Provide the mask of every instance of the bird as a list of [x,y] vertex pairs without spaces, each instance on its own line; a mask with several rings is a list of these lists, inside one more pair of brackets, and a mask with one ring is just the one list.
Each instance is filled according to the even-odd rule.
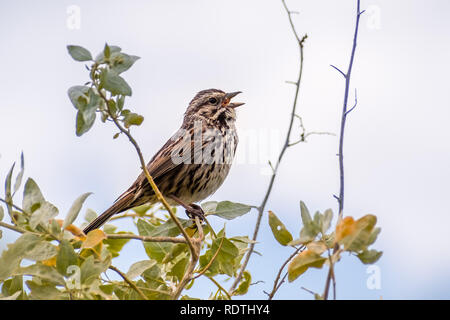
[[[235,124],[236,120],[236,108],[245,103],[239,102],[231,102],[232,98],[241,93],[241,91],[227,93],[218,89],[208,89],[198,92],[190,102],[185,112],[181,126],[151,159],[146,166],[149,172],[162,194],[170,205],[175,206],[180,205],[186,210],[186,214],[191,218],[195,216],[202,218],[204,213],[201,207],[195,204],[211,195],[221,186],[228,174],[232,163],[238,142],[238,137]],[[159,202],[143,171],[128,189],[119,196],[111,206],[87,225],[82,232],[86,234],[95,229],[99,228],[104,224],[114,215],[144,204],[153,204]]]

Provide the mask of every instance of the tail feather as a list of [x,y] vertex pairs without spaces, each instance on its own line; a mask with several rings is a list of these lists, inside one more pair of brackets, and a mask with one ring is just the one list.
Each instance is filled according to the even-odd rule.
[[114,215],[121,212],[133,207],[131,204],[133,195],[131,193],[127,193],[122,197],[121,197],[109,208],[95,219],[86,227],[84,228],[83,232],[86,234],[91,231],[99,228],[104,224]]

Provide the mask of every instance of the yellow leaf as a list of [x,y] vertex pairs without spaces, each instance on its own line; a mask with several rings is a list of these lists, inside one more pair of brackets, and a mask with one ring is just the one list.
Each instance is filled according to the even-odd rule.
[[306,245],[307,249],[316,253],[320,255],[321,254],[328,249],[325,243],[321,241],[313,241],[315,242],[311,242]]
[[99,229],[94,229],[88,233],[86,238],[83,243],[81,247],[84,248],[93,248],[107,238],[106,234],[101,230]]
[[41,263],[47,266],[54,267],[56,266],[56,256],[57,258],[56,254],[55,256],[49,259],[41,261],[43,262]]
[[312,267],[321,269],[327,259],[312,251],[307,249],[299,254],[293,258],[288,267],[288,278],[289,282],[291,282],[298,278],[302,274],[307,271],[307,269]]
[[336,227],[336,232],[335,241],[338,242],[342,239],[349,235],[353,233],[355,229],[355,222],[353,218],[354,217],[347,216],[340,221]]
[[376,216],[368,214],[355,221],[352,217],[346,217],[340,221],[336,227],[336,242],[343,245],[345,250],[352,251],[358,251],[362,250],[367,247],[370,241],[370,236],[375,225],[377,220]]
[[[77,240],[85,241],[86,237],[81,229],[72,224],[71,224],[64,229],[66,230],[73,234]],[[64,222],[62,219],[56,219],[56,221],[62,228],[62,226]]]

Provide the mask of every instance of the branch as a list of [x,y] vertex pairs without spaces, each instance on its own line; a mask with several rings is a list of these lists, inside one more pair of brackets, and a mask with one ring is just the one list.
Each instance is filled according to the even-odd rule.
[[143,300],[148,300],[148,299],[142,291],[130,280],[129,280],[125,274],[115,267],[111,265],[110,264],[109,268],[117,273],[123,278],[125,282],[127,282],[129,286],[133,289],[140,295]]
[[204,239],[203,229],[198,216],[195,216],[195,221],[197,228],[199,231],[199,236],[194,242],[196,246],[192,252],[191,250],[191,258],[190,263],[182,279],[177,287],[173,293],[172,299],[177,300],[181,294],[186,285],[190,282],[196,265],[199,259],[200,253],[201,245]]
[[285,279],[286,275],[280,280],[281,275],[283,270],[288,263],[302,250],[304,249],[304,246],[301,246],[295,250],[293,254],[291,254],[288,258],[282,265],[279,270],[274,282],[273,288],[270,294],[267,295],[269,296],[268,300],[272,300],[275,294],[281,286]]
[[228,299],[228,300],[232,300],[231,297],[231,296],[228,291],[221,286],[214,278],[210,277],[207,278],[210,279],[218,288],[220,290],[225,293]]
[[41,235],[41,234],[29,231],[16,226],[5,223],[0,221],[0,226],[23,234],[24,233],[32,233],[37,235]]
[[[351,74],[356,50],[360,16],[365,11],[360,11],[360,0],[357,0],[357,10],[355,28],[353,40],[353,44],[349,63],[347,72],[345,75],[345,87],[343,107],[341,119],[341,123],[339,145],[339,150],[338,154],[339,160],[340,184],[340,189],[339,196],[333,196],[337,199],[339,206],[339,213],[338,220],[343,218],[344,202],[344,158],[343,154],[344,136],[345,125],[347,116],[357,105],[357,100],[356,89],[355,92],[355,104],[351,109],[347,111]],[[334,268],[332,259],[330,257],[330,266],[325,286],[323,297],[327,301],[331,280],[333,280],[333,285],[334,299],[336,298],[335,289],[336,291],[336,286],[334,274]],[[337,243],[333,250],[333,255],[339,250],[339,246]]]
[[222,239],[217,250],[214,254],[213,256],[206,266],[201,270],[199,272],[196,276],[191,277],[191,280],[193,280],[199,277],[205,273],[210,267],[215,260],[222,247],[225,237],[222,237]]
[[[288,17],[291,28],[299,48],[300,60],[298,78],[294,84],[296,88],[289,124],[284,144],[280,153],[275,167],[272,167],[273,171],[267,190],[261,204],[258,208],[258,213],[252,240],[256,241],[258,235],[262,217],[275,180],[280,163],[286,150],[289,146],[290,138],[294,120],[296,116],[296,110],[303,69],[303,51],[304,41],[308,38],[305,34],[301,39],[298,35],[292,20],[291,18],[292,12],[288,8],[284,0],[281,0]],[[250,257],[254,251],[255,243],[252,242],[247,252],[240,270],[229,290],[230,292],[234,291],[239,283],[248,264]]]
[[143,236],[132,234],[106,234],[107,238],[110,239],[132,239],[139,240],[145,242],[161,242],[182,243],[187,243],[185,238],[173,237],[167,237],[161,236],[157,237],[147,236]]
[[9,201],[4,200],[6,199],[0,198],[0,201],[6,204],[7,205],[11,206],[17,210],[23,213],[25,213],[25,211],[21,208],[17,206],[11,202]]

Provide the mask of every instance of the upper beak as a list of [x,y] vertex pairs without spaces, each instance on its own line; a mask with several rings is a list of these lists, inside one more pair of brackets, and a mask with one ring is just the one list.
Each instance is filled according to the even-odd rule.
[[230,104],[230,100],[237,95],[243,92],[240,91],[235,92],[227,93],[226,93],[223,105],[224,106],[232,108],[235,108],[244,104],[244,103],[239,102],[231,103]]

